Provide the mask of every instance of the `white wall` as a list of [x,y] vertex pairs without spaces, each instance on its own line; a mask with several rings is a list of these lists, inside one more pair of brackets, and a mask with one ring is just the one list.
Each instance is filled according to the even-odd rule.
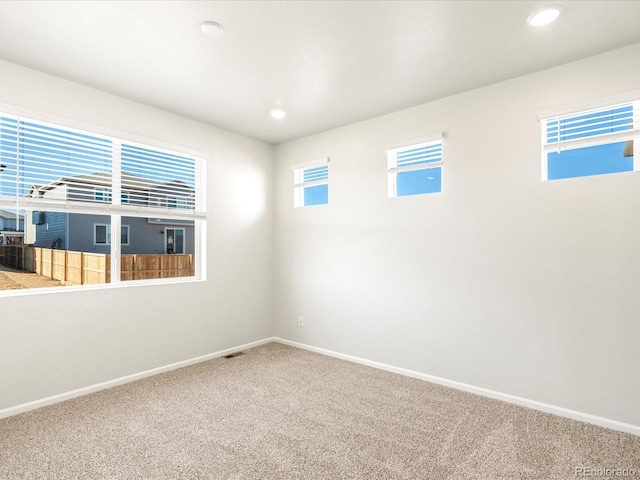
[[272,335],[272,160],[272,149],[270,145],[60,79],[0,61],[0,103],[46,113],[108,129],[114,129],[203,151],[208,155],[208,278],[205,282],[56,293],[0,298],[0,410],[66,392],[266,338]]
[[[640,172],[549,182],[540,182],[541,170],[539,112],[640,88],[640,44],[623,49],[281,145],[276,148],[275,196],[275,334],[282,338],[630,424],[640,426],[640,362],[637,349],[640,336],[640,213]],[[386,195],[386,160],[384,150],[388,144],[439,131],[445,131],[443,193],[390,199]],[[293,209],[291,165],[324,156],[330,157],[330,205]],[[305,326],[297,327],[297,315],[304,315]]]

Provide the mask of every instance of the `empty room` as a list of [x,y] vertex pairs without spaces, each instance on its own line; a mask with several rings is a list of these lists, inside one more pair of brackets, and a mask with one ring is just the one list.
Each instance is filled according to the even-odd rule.
[[640,477],[640,94],[640,1],[17,1],[0,1],[0,480],[262,479],[555,479]]

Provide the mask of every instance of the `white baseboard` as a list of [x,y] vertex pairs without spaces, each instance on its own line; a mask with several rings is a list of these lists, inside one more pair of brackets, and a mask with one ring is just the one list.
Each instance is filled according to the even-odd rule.
[[275,336],[273,341],[294,347],[326,355],[407,376],[491,398],[560,416],[635,435],[640,436],[640,426],[625,423],[545,403],[491,390],[406,369],[341,353],[280,338]]
[[625,423],[557,406],[491,390],[378,362],[296,342],[277,337],[272,337],[234,347],[126,376],[26,403],[6,408],[0,410],[0,419],[15,415],[46,406],[155,375],[209,360],[242,350],[248,349],[272,342],[276,342],[298,348],[391,372],[495,399],[599,426],[640,436],[640,426]]
[[4,409],[0,409],[0,419],[18,414],[88,394],[134,381],[169,371],[209,360],[243,350],[269,343],[275,340],[273,337],[268,338],[204,355],[126,376],[63,393],[26,403],[10,407]]

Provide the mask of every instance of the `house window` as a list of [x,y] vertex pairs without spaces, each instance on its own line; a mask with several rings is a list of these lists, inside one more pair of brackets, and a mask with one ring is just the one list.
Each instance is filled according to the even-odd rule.
[[442,192],[442,143],[441,134],[438,140],[387,150],[388,182],[388,196],[393,197],[422,194]]
[[295,166],[293,170],[294,178],[294,207],[300,207],[328,204],[329,171],[328,158],[323,158],[309,163]]
[[[7,114],[0,113],[0,210],[22,212],[23,217],[32,220],[21,223],[25,239],[33,250],[25,253],[21,258],[29,258],[29,265],[37,264],[39,274],[67,285],[116,284],[126,280],[146,280],[179,277],[204,278],[204,233],[206,229],[206,163],[200,154],[186,153],[108,136],[104,136]],[[174,229],[172,240],[174,252],[182,252],[184,259],[173,255],[170,261],[162,256],[167,256],[164,225]],[[167,198],[175,199],[167,219]],[[148,219],[160,219],[160,226]]]
[[542,119],[543,154],[542,163],[542,180],[553,180],[632,171],[638,170],[638,141],[634,141],[640,137],[640,102],[636,101]]
[[188,200],[184,198],[177,198],[173,197],[168,199],[168,208],[177,209],[187,209],[188,207]]
[[[98,224],[94,224],[94,244],[99,245],[111,245],[111,225],[109,224],[104,225]],[[121,225],[121,232],[120,245],[129,245],[129,225]]]
[[168,254],[185,254],[185,229],[181,228],[167,228],[165,234],[165,252]]
[[97,202],[103,202],[107,203],[111,202],[111,193],[108,189],[104,188],[95,188],[94,195],[94,200]]

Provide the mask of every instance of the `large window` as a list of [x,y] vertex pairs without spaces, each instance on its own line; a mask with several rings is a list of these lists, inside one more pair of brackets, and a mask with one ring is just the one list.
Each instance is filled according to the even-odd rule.
[[422,194],[437,193],[442,192],[442,141],[441,136],[438,140],[387,150],[388,180],[388,196],[393,197]]
[[640,135],[640,102],[630,102],[587,111],[583,111],[542,119],[543,151],[542,180],[552,180],[633,171],[638,169],[638,139]]
[[324,158],[304,164],[295,166],[293,171],[294,175],[294,206],[298,207],[327,204],[329,200],[328,190],[329,176],[329,171],[328,158]]
[[[205,230],[206,212],[206,166],[203,158],[192,155],[0,113],[0,210],[15,232],[11,237],[12,246],[0,245],[0,260],[31,274],[42,274],[65,285],[96,283],[117,283],[127,280],[180,277],[202,278],[204,272],[201,263],[203,242],[199,240]],[[64,276],[76,270],[73,279]]]

